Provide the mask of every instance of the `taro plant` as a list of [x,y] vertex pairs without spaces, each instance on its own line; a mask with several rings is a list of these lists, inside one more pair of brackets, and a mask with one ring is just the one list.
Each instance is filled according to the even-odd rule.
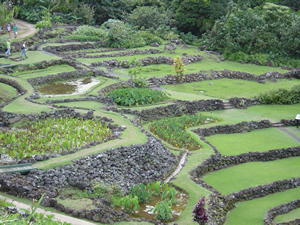
[[13,158],[23,158],[38,154],[44,154],[45,152],[58,153],[67,152],[88,144],[92,142],[102,142],[111,136],[111,130],[106,127],[106,125],[102,125],[100,121],[96,120],[81,120],[74,118],[61,118],[59,119],[48,119],[44,121],[34,122],[31,126],[26,129],[15,129],[5,132],[0,131],[0,149],[2,149],[3,153],[8,154]]
[[155,218],[158,219],[163,220],[161,221],[173,220],[172,211],[172,207],[171,209],[172,204],[171,201],[167,200],[165,200],[161,202],[157,202],[156,206],[152,210],[154,214],[156,214]]
[[137,196],[138,198],[139,203],[146,203],[152,196],[151,189],[148,189],[146,185],[142,184],[138,184],[140,185],[137,185],[130,187],[129,191],[132,193],[130,194],[132,198]]
[[136,106],[148,104],[154,104],[165,100],[168,98],[168,94],[165,92],[149,89],[129,88],[125,88],[123,89],[117,89],[112,91],[107,94],[107,96],[112,98],[116,104],[123,106]]
[[120,205],[123,207],[125,212],[129,213],[133,213],[139,210],[140,206],[139,205],[138,197],[136,196],[132,197],[129,195],[126,196],[120,199]]
[[176,191],[174,187],[169,187],[167,183],[165,185],[165,190],[162,194],[161,198],[162,200],[166,199],[164,200],[170,200],[168,201],[173,202],[174,198],[175,200]]
[[191,127],[204,124],[205,123],[217,122],[218,120],[215,118],[209,118],[205,116],[201,115],[182,115],[184,116],[173,118],[164,118],[161,120],[151,122],[149,126],[150,131],[154,133],[158,137],[162,139],[170,144],[175,147],[184,148],[190,150],[195,150],[200,148],[201,146],[194,140],[190,134],[185,131],[188,127]]
[[192,212],[194,215],[193,214],[193,218],[194,216],[193,221],[198,222],[198,224],[203,225],[208,222],[208,216],[205,209],[205,198],[203,197],[204,198],[200,198],[198,202],[194,208]]

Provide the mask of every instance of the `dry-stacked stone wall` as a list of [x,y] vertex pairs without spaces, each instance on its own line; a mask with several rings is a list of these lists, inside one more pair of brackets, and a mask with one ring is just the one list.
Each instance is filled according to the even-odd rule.
[[288,180],[276,181],[270,184],[242,190],[238,192],[229,194],[229,195],[222,196],[218,193],[214,191],[210,196],[210,200],[208,203],[208,208],[207,212],[210,220],[208,224],[212,225],[219,224],[224,224],[226,221],[226,217],[227,213],[235,207],[234,204],[240,201],[246,201],[267,196],[267,195],[272,194],[290,189],[300,187],[300,178],[296,179],[292,178]]
[[47,100],[46,103],[47,104],[66,103],[69,102],[88,101],[93,101],[108,105],[114,106],[115,104],[111,98],[109,97],[90,96],[86,96],[86,97],[70,99],[56,100]]
[[165,117],[176,117],[180,116],[184,114],[193,114],[200,111],[207,111],[220,110],[224,109],[224,106],[222,101],[213,99],[214,100],[208,100],[186,101],[182,101],[180,100],[173,104],[165,106],[162,106],[154,108],[141,110],[142,111],[127,109],[116,109],[115,107],[114,111],[121,113],[137,115],[138,116],[142,119],[148,121],[159,120]]
[[261,129],[268,128],[272,127],[272,123],[268,120],[264,120],[260,121],[256,121],[244,122],[246,121],[237,124],[231,125],[224,125],[216,126],[208,128],[199,128],[192,131],[200,136],[209,136],[217,134],[226,134],[239,133],[243,133],[252,131],[256,129]]
[[20,96],[25,94],[26,92],[27,94],[27,90],[26,90],[19,84],[15,81],[13,80],[2,78],[0,78],[0,83],[3,83],[13,87],[14,88],[18,91],[18,96],[14,97],[7,102],[1,105],[0,104],[0,109],[9,104]]
[[94,49],[102,47],[106,47],[107,46],[105,42],[99,41],[92,43],[74,44],[67,45],[53,46],[48,46],[43,48],[44,51],[46,51],[50,52],[54,54],[58,54],[59,55],[61,53],[71,51],[83,50],[90,49]]
[[[159,64],[165,64],[172,65],[174,60],[170,57],[160,56],[156,57],[148,57],[137,61],[141,62],[142,66],[145,66]],[[122,61],[118,61],[114,59],[110,59],[112,60],[107,60],[100,62],[95,62],[91,64],[94,67],[100,67],[123,68],[127,68],[129,67],[127,62],[129,62],[126,60]],[[188,56],[182,57],[182,63],[183,61],[185,65],[191,63],[197,62],[202,60],[202,57],[199,55],[194,55],[192,56]]]
[[229,103],[236,108],[243,109],[244,109],[250,106],[255,105],[259,105],[261,104],[258,99],[241,98],[234,97],[229,99]]
[[[281,122],[283,124],[286,126],[296,126],[297,124],[297,120],[296,119],[290,120],[288,120],[282,119]],[[300,126],[300,121],[299,124]]]
[[288,203],[277,206],[268,211],[267,214],[264,219],[264,225],[270,225],[274,224],[274,221],[277,216],[284,214],[286,214],[295,209],[300,208],[300,199],[298,199],[293,201],[292,201]]
[[103,58],[112,57],[129,56],[145,54],[157,54],[162,53],[164,52],[157,49],[148,49],[142,50],[134,49],[132,50],[122,51],[114,53],[110,53],[97,55],[88,55],[88,53],[80,52],[82,53],[74,53],[68,54],[75,58]]

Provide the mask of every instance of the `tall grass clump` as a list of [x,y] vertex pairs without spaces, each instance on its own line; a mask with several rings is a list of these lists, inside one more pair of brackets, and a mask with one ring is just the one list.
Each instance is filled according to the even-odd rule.
[[154,104],[165,100],[168,98],[168,94],[165,92],[150,89],[134,88],[126,88],[122,89],[117,89],[112,91],[107,94],[107,97],[111,97],[114,101],[117,104],[123,106],[136,106],[148,104]]
[[300,102],[300,85],[296,85],[292,87],[291,90],[282,89],[272,90],[271,91],[259,94],[256,98],[258,99],[261,104],[274,104],[278,105],[287,104],[295,104]]

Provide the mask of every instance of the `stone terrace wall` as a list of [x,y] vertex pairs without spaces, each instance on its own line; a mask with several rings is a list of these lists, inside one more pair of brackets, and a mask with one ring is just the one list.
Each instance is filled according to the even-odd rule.
[[244,153],[239,155],[233,156],[218,156],[214,155],[210,157],[203,161],[203,163],[196,168],[196,169],[192,171],[192,175],[195,177],[201,177],[207,173],[210,172],[217,170],[223,169],[228,167],[250,162],[257,162],[274,161],[274,160],[300,156],[300,147],[293,147],[289,148],[283,149],[270,150],[266,152],[256,152]]
[[[1,105],[0,104],[0,109],[4,107],[12,102],[16,99],[21,95],[25,95],[23,94],[27,93],[27,90],[26,90],[20,85],[15,81],[13,80],[2,78],[0,78],[0,83],[3,83],[11,86],[17,90],[18,92],[18,96],[14,97],[7,102]],[[0,120],[0,127],[5,124]]]
[[264,225],[270,225],[274,224],[274,219],[278,216],[284,214],[286,214],[295,209],[300,208],[300,199],[298,199],[293,201],[292,201],[288,203],[277,206],[268,211],[267,214],[264,219]]
[[[258,76],[244,72],[225,70],[219,71],[215,71],[211,70],[211,76],[208,75],[206,71],[201,71],[198,73],[194,73],[186,74],[184,75],[184,79],[182,81],[183,83],[190,82],[194,82],[208,80],[227,78],[232,79],[238,79],[254,81],[261,83],[263,83],[265,78],[266,79],[289,79],[293,77],[299,80],[300,76],[300,70],[295,70],[282,74],[278,72],[269,72]],[[148,79],[149,81],[150,82],[157,86],[172,84],[178,84],[178,81],[175,76],[169,75],[167,75],[163,77],[153,77]]]
[[144,54],[158,54],[164,52],[157,49],[147,49],[143,50],[133,49],[134,50],[129,50],[120,52],[112,53],[97,55],[88,55],[88,54],[83,52],[79,53],[72,53],[71,56],[77,58],[77,57],[84,58],[98,58],[111,57],[128,56]]
[[200,111],[207,111],[220,110],[224,109],[223,101],[219,100],[209,100],[187,101],[183,101],[179,100],[174,104],[149,109],[141,110],[142,111],[127,109],[114,109],[114,111],[122,113],[129,114],[137,115],[142,119],[148,121],[159,120],[165,117],[176,117],[180,116],[184,114],[193,114]]
[[207,212],[209,215],[210,222],[208,223],[209,225],[222,224],[226,223],[226,214],[235,207],[234,205],[236,202],[252,200],[252,199],[264,197],[268,195],[294,188],[300,187],[300,178],[297,179],[293,178],[288,180],[276,181],[270,184],[256,187],[242,190],[238,192],[229,194],[229,195],[222,196],[218,193],[214,192],[211,196],[211,200],[208,203],[208,208]]
[[114,106],[115,104],[111,98],[109,97],[90,96],[89,96],[86,96],[86,97],[70,99],[56,100],[48,100],[47,99],[46,104],[50,104],[63,103],[70,102],[87,101],[92,101],[99,102],[103,104]]
[[243,109],[244,109],[250,106],[255,105],[259,105],[261,104],[258,99],[241,98],[234,97],[229,99],[229,103],[236,108]]
[[101,47],[106,47],[106,43],[102,42],[103,41],[100,41],[92,43],[74,44],[67,45],[53,46],[48,46],[43,48],[44,51],[46,51],[50,52],[54,54],[58,54],[61,52],[73,51],[80,50],[91,49],[95,49]]
[[[157,56],[159,57],[148,57],[143,59],[137,60],[142,63],[142,66],[154,65],[159,64],[165,64],[172,65],[173,63],[173,58],[169,57],[161,56]],[[100,62],[95,62],[91,64],[94,67],[101,67],[99,66],[105,67],[124,68],[128,68],[127,60],[122,61],[118,61],[114,59],[110,59],[112,60],[108,60]],[[183,61],[185,65],[190,63],[197,62],[202,60],[202,57],[199,55],[195,55],[193,56],[188,56],[182,57],[182,63]]]
[[209,136],[217,134],[226,134],[239,133],[243,133],[252,131],[256,129],[260,129],[269,128],[273,126],[269,120],[261,120],[263,121],[258,121],[244,122],[233,125],[224,125],[216,126],[208,128],[204,128],[202,129],[200,128],[193,130],[192,131],[200,136]]
[[70,79],[79,78],[89,76],[100,76],[112,78],[116,78],[107,74],[105,71],[101,70],[93,71],[82,70],[78,70],[76,71],[75,71],[60,73],[52,75],[48,75],[43,77],[39,77],[27,79],[28,82],[32,85],[38,85],[47,84],[59,81],[64,81]]
[[13,69],[9,68],[10,69],[1,68],[1,71],[5,74],[9,74],[13,73],[17,71],[21,72],[24,71],[37,70],[41,69],[45,69],[51,66],[62,65],[66,64],[76,69],[80,70],[84,69],[80,66],[80,64],[73,60],[67,59],[58,59],[60,60],[43,61],[38,63],[34,63],[33,66],[28,64],[26,65],[23,64],[18,66]]
[[[282,119],[281,122],[283,124],[286,126],[296,126],[297,124],[297,120],[296,119],[290,120],[288,120]],[[299,124],[300,126],[300,121]]]

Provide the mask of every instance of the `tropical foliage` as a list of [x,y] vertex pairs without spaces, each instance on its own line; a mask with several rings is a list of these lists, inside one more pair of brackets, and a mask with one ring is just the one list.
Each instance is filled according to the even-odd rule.
[[184,116],[173,118],[163,118],[162,120],[158,120],[150,123],[149,127],[150,131],[162,139],[170,144],[175,147],[184,148],[190,150],[196,150],[201,148],[198,142],[195,141],[190,134],[186,132],[187,128],[199,125],[206,123],[217,122],[217,119],[213,118],[209,118],[205,116],[201,115],[182,115]]
[[291,90],[282,89],[272,90],[268,92],[264,93],[262,93],[256,97],[262,105],[263,104],[280,104],[278,105],[285,104],[292,104],[299,103],[300,101],[300,85],[296,85],[292,87]]
[[116,104],[123,106],[136,106],[148,104],[154,104],[165,100],[168,98],[168,94],[165,92],[156,90],[139,88],[126,88],[122,89],[117,89],[112,91],[107,94],[107,97],[111,97],[113,99]]
[[194,208],[192,212],[194,215],[193,221],[197,222],[198,224],[203,225],[208,222],[208,214],[206,213],[205,204],[205,198],[203,197],[204,198],[200,198],[198,202]]
[[46,152],[51,153],[59,153],[71,151],[77,148],[88,144],[92,142],[101,142],[107,139],[111,135],[111,131],[104,125],[103,127],[100,121],[88,120],[81,120],[74,118],[62,118],[58,119],[48,119],[42,122],[35,122],[27,129],[15,129],[6,132],[0,131],[0,148],[2,152],[8,154],[13,158],[23,158],[38,154],[42,154]]

